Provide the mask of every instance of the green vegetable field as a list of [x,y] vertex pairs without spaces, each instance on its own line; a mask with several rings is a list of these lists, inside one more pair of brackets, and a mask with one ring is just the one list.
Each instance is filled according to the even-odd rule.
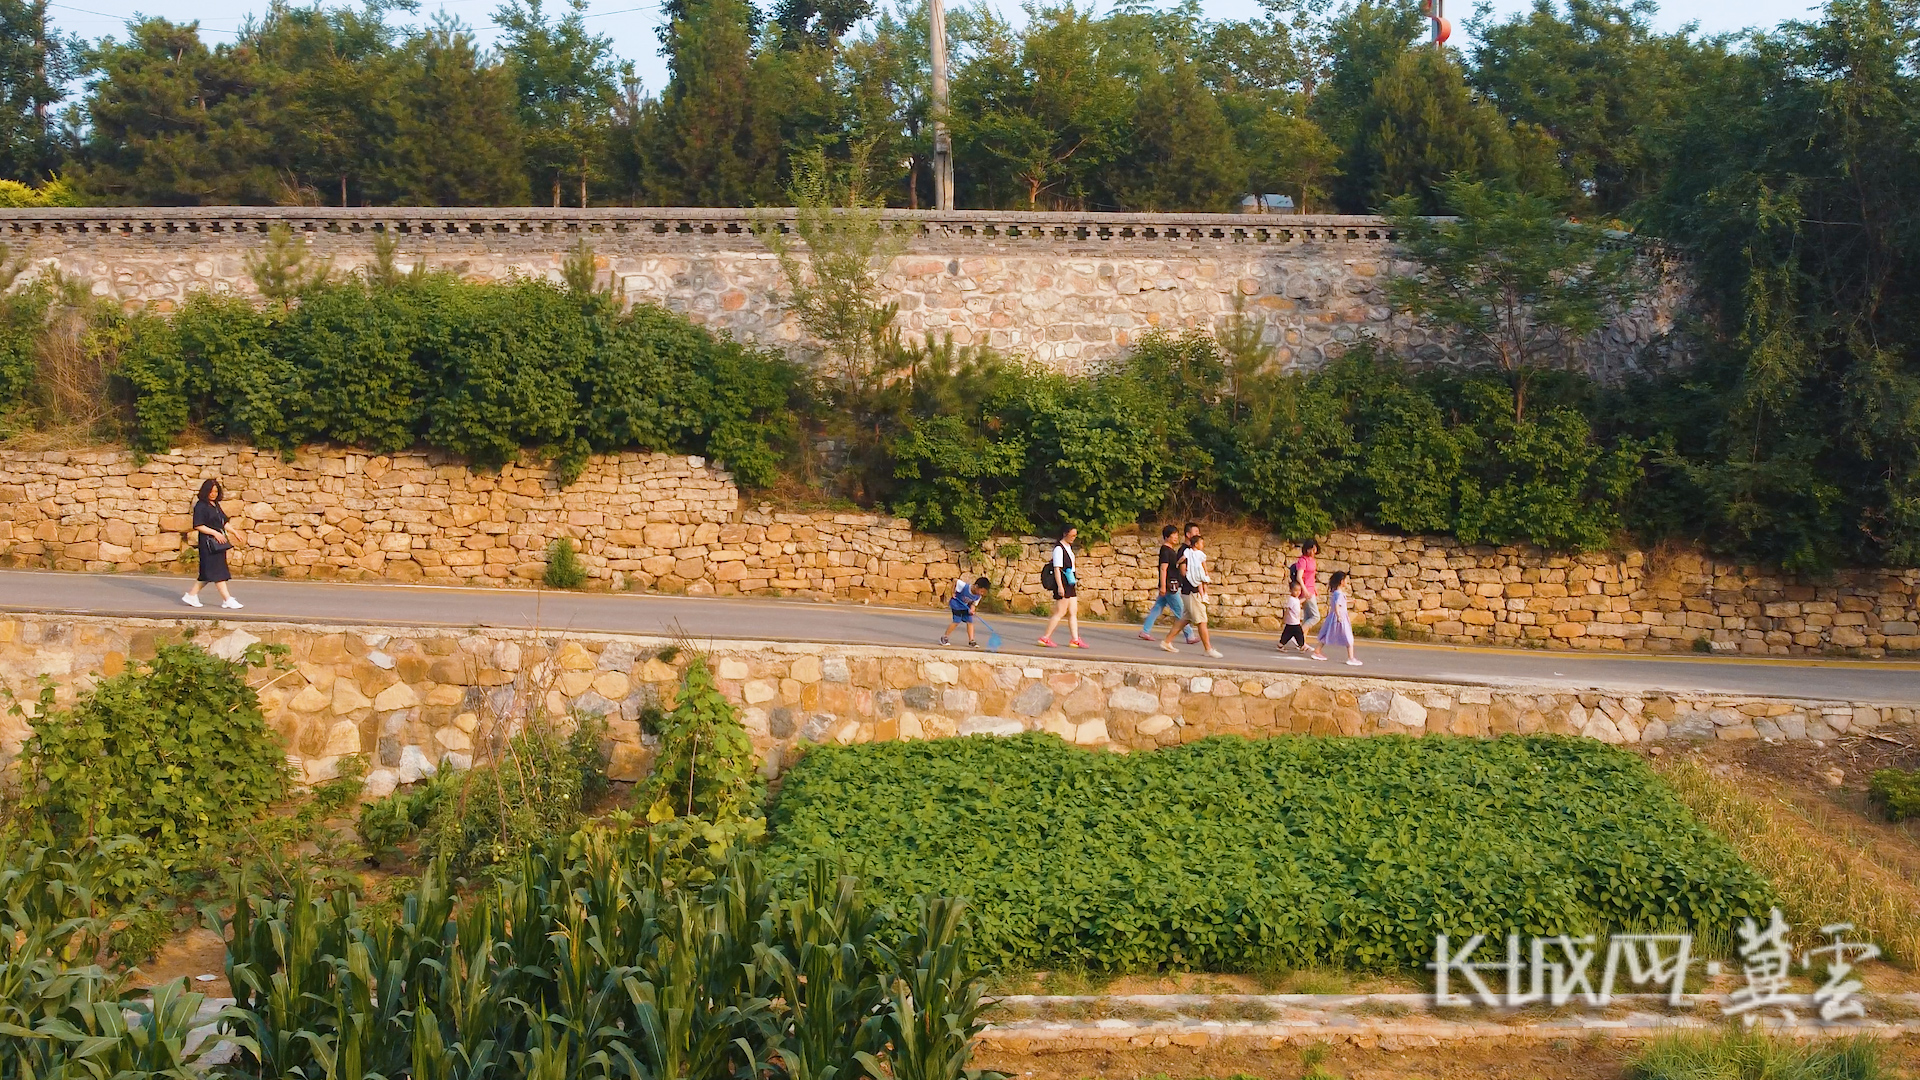
[[1770,906],[1770,887],[1723,840],[1696,822],[1638,757],[1593,741],[1549,736],[1499,739],[1286,737],[1254,741],[1225,736],[1159,752],[1118,755],[1080,751],[1047,734],[815,748],[786,778],[773,818],[775,860],[790,865],[822,853],[843,855],[880,896],[898,900],[933,891],[971,896],[981,959],[1011,968],[1275,970],[1322,964],[1368,970],[1413,967],[1431,961],[1434,935],[1587,933],[1618,929],[1705,927],[1725,933],[1731,921]]

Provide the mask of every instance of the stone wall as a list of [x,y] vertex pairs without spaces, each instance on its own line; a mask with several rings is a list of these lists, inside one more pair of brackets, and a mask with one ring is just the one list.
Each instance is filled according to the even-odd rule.
[[[978,553],[955,541],[914,533],[905,520],[851,513],[791,513],[744,503],[728,474],[694,458],[631,454],[592,459],[579,481],[562,490],[545,469],[512,465],[491,476],[432,455],[377,456],[309,447],[288,460],[242,448],[205,446],[137,460],[127,451],[0,453],[0,561],[70,570],[192,570],[187,531],[192,494],[203,477],[220,476],[228,485],[227,505],[249,546],[233,555],[238,572],[291,577],[527,586],[539,580],[552,539],[573,537],[597,587],[711,595],[758,594],[933,605],[959,574],[992,576],[998,600],[1024,611],[1043,601],[1036,573],[1049,544],[1037,538],[990,542]],[[1703,639],[1719,650],[1781,655],[1847,650],[1869,653],[1920,651],[1920,571],[1858,571],[1823,580],[1776,575],[1686,552],[1556,556],[1525,548],[1469,547],[1445,540],[1341,532],[1324,540],[1322,571],[1351,570],[1357,619],[1445,641],[1622,650],[1689,650]],[[1218,582],[1212,607],[1224,624],[1273,627],[1294,544],[1264,534],[1213,530],[1209,565]],[[1081,557],[1083,611],[1117,618],[1145,606],[1155,573],[1157,536],[1148,532],[1088,546]]]
[[[988,655],[961,656],[938,650],[727,641],[709,654],[719,690],[741,708],[765,773],[779,772],[801,743],[843,743],[1047,731],[1090,749],[1147,750],[1218,734],[1448,734],[1476,736],[1540,732],[1576,734],[1622,744],[1670,740],[1827,739],[1844,732],[1913,726],[1915,708],[1882,704],[1514,686],[1490,687]],[[231,659],[258,640],[287,647],[290,670],[254,673],[265,709],[304,778],[313,783],[334,776],[344,755],[367,755],[376,794],[446,767],[464,767],[533,714],[599,713],[609,721],[614,778],[637,779],[651,758],[637,719],[649,707],[669,704],[689,655],[666,639],[619,635],[440,630],[26,615],[0,618],[0,681],[27,691],[41,675],[54,678],[66,703],[98,673],[115,674],[167,641],[188,638]],[[0,717],[0,765],[17,754],[29,728],[21,717]]]
[[[1317,367],[1366,335],[1390,342],[1424,362],[1444,362],[1449,354],[1388,308],[1383,282],[1408,268],[1394,259],[1388,226],[1379,218],[890,211],[886,219],[905,247],[880,280],[900,309],[900,328],[914,342],[950,334],[956,343],[990,345],[1067,372],[1116,357],[1148,330],[1215,329],[1237,309],[1258,323],[1281,366]],[[30,261],[22,284],[53,268],[126,305],[170,311],[195,289],[252,294],[246,260],[275,225],[288,225],[343,274],[371,264],[376,237],[395,239],[400,265],[423,264],[477,281],[520,277],[559,281],[563,262],[579,241],[592,244],[602,279],[633,301],[655,301],[746,341],[808,352],[799,323],[784,309],[778,264],[754,230],[781,226],[781,213],[718,209],[511,209],[91,208],[0,211],[0,241]],[[1585,344],[1585,363],[1605,378],[1664,356],[1686,291],[1675,267],[1649,262],[1657,283],[1647,299]]]

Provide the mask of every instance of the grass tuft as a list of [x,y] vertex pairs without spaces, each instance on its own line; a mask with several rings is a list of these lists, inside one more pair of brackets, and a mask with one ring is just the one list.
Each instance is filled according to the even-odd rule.
[[1869,1036],[1801,1043],[1760,1031],[1733,1031],[1678,1033],[1655,1040],[1633,1061],[1629,1073],[1635,1080],[1878,1080],[1892,1076],[1882,1064],[1881,1046]]

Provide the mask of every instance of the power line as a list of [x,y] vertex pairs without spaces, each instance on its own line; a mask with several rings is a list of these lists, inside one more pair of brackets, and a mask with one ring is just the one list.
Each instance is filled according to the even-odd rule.
[[[47,6],[96,16],[113,20],[120,23],[130,21],[128,16],[121,14],[112,14],[74,7],[69,5],[49,1]],[[237,34],[237,31],[226,30],[203,26],[197,28],[203,32],[230,34]]]

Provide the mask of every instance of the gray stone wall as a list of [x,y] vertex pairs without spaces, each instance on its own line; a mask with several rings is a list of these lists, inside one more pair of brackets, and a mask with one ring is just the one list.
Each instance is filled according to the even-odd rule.
[[[1548,685],[1470,686],[1420,681],[955,653],[949,650],[745,641],[712,642],[709,658],[719,691],[738,706],[766,774],[779,772],[808,743],[856,743],[1045,731],[1092,750],[1147,751],[1224,733],[1259,738],[1288,734],[1492,736],[1544,732],[1583,736],[1614,744],[1742,740],[1799,741],[1886,729],[1906,737],[1914,728],[1915,709],[1905,704]],[[593,712],[607,719],[612,777],[631,781],[646,775],[654,747],[638,721],[646,708],[670,705],[690,654],[670,639],[648,636],[366,626],[38,615],[0,615],[0,679],[31,704],[39,677],[54,679],[57,705],[67,706],[97,678],[151,657],[160,643],[187,638],[231,660],[256,641],[288,647],[289,670],[254,674],[265,716],[285,740],[291,762],[309,783],[330,779],[348,754],[367,757],[374,794],[421,779],[444,767],[466,768],[532,719]],[[28,715],[0,715],[0,773],[9,766],[32,731]]]
[[[886,220],[905,246],[880,279],[900,308],[900,326],[908,339],[988,345],[1070,373],[1118,356],[1150,330],[1216,330],[1238,311],[1256,321],[1281,367],[1315,368],[1371,335],[1427,363],[1447,362],[1448,353],[1387,304],[1384,282],[1411,268],[1394,257],[1389,226],[1379,218],[889,211]],[[53,270],[90,283],[94,293],[128,305],[170,311],[194,290],[253,293],[245,256],[263,245],[273,224],[288,225],[343,274],[371,264],[376,236],[396,240],[400,265],[424,264],[480,281],[522,277],[558,281],[567,254],[582,240],[592,246],[601,278],[635,301],[657,302],[743,340],[808,354],[810,344],[783,305],[779,265],[754,230],[780,226],[779,211],[667,209],[366,209],[205,208],[0,210],[0,241],[31,264],[22,281]],[[1582,347],[1583,362],[1604,378],[1666,359],[1685,290],[1672,267],[1648,262],[1657,288]]]

